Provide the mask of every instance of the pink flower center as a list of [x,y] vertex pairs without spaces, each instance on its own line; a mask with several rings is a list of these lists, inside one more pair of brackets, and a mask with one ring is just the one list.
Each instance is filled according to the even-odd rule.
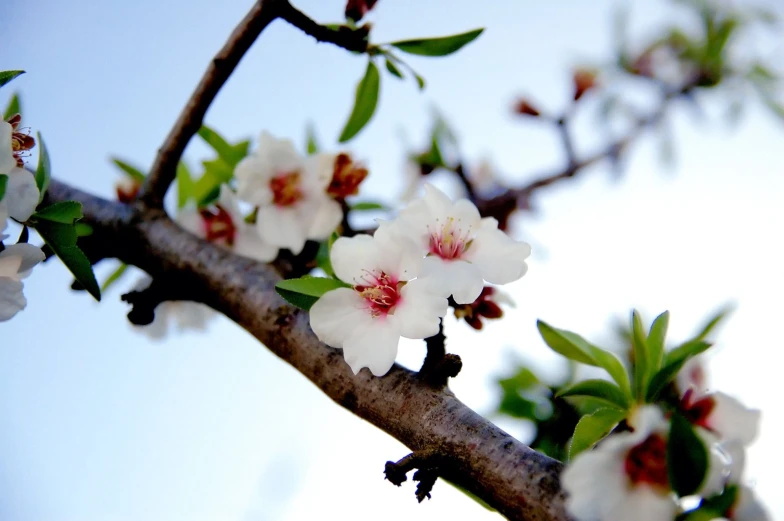
[[397,279],[383,272],[378,275],[369,272],[363,279],[367,284],[353,286],[354,288],[367,303],[369,311],[373,317],[385,316],[394,312],[394,308],[400,302],[400,287],[403,285],[397,281]]
[[625,472],[633,485],[646,484],[669,491],[666,444],[665,440],[658,434],[651,434],[646,440],[632,448],[627,454],[625,460]]
[[303,195],[300,184],[300,173],[296,171],[280,174],[270,179],[269,184],[271,190],[273,194],[273,201],[276,206],[283,207],[290,206],[303,198]]
[[437,222],[435,229],[430,231],[429,244],[429,253],[440,257],[445,260],[450,260],[459,259],[462,254],[467,250],[471,242],[471,228],[462,229],[460,220],[456,220],[452,217],[448,217],[445,223]]
[[230,214],[220,205],[216,205],[214,209],[201,209],[199,212],[202,218],[205,232],[205,239],[210,242],[224,243],[228,246],[233,246],[236,234],[236,227]]

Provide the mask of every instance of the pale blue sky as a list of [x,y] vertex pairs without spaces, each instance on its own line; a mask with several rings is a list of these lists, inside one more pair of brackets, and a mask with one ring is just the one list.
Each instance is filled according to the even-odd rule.
[[[417,505],[410,482],[399,489],[382,480],[383,462],[406,455],[405,447],[335,405],[305,379],[224,318],[212,323],[208,334],[172,334],[166,342],[153,342],[130,329],[119,297],[131,280],[108,292],[100,305],[67,289],[70,281],[62,265],[49,262],[24,283],[29,307],[0,330],[0,518],[19,521],[186,520],[272,520],[338,516],[345,519],[493,518],[446,485],[436,484],[433,500]],[[597,342],[608,337],[608,319],[638,305],[648,317],[670,308],[673,339],[684,339],[708,313],[730,300],[739,307],[720,335],[712,382],[763,411],[762,435],[750,454],[749,475],[776,518],[784,516],[784,498],[778,492],[778,439],[784,429],[784,415],[771,385],[782,376],[776,362],[783,342],[776,334],[784,285],[780,231],[784,222],[784,159],[780,153],[784,128],[753,104],[737,130],[721,125],[720,106],[713,104],[701,123],[684,106],[673,119],[679,163],[673,171],[659,169],[655,139],[634,148],[626,177],[618,183],[601,167],[577,181],[551,189],[537,198],[540,214],[520,218],[517,234],[532,243],[535,251],[527,277],[509,287],[519,305],[507,319],[490,325],[481,336],[460,324],[448,323],[449,347],[467,362],[453,386],[459,397],[480,411],[491,411],[496,396],[492,378],[509,369],[511,354],[541,361],[545,371],[555,364],[534,331],[536,317],[580,332]],[[29,72],[13,85],[22,92],[26,124],[44,133],[57,177],[109,197],[117,175],[106,159],[113,154],[147,167],[209,60],[250,5],[248,1],[88,2],[6,0],[0,7],[0,69],[23,68]],[[475,43],[448,59],[411,58],[410,63],[428,79],[427,92],[385,76],[378,114],[349,148],[371,166],[368,194],[391,194],[403,188],[402,130],[411,143],[422,143],[433,102],[447,115],[472,163],[488,155],[510,178],[561,164],[558,143],[546,129],[514,120],[508,108],[522,92],[555,110],[569,97],[569,65],[608,57],[613,2],[434,1],[382,0],[374,16],[374,41],[452,33],[484,25],[488,30]],[[283,22],[275,22],[252,49],[208,113],[207,122],[233,139],[255,136],[263,129],[302,142],[307,121],[314,120],[324,148],[333,145],[348,112],[365,60],[308,38]],[[670,12],[663,1],[634,2],[631,27],[645,31]],[[342,1],[301,1],[296,4],[321,22],[340,20]],[[585,148],[602,140],[589,118],[582,118],[578,135]],[[403,345],[399,360],[413,368],[422,360],[421,342]],[[780,32],[777,45],[755,42],[772,53],[781,51]],[[188,150],[187,159],[194,165],[204,149]],[[501,421],[513,433],[524,432],[518,424]],[[99,265],[103,277],[112,267]]]

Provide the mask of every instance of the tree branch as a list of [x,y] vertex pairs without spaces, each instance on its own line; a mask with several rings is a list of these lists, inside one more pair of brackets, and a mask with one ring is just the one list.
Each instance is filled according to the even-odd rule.
[[154,279],[172,277],[191,288],[201,301],[221,312],[247,330],[275,354],[293,366],[338,404],[383,430],[417,453],[426,452],[438,455],[440,476],[467,489],[510,519],[524,521],[568,521],[559,484],[560,463],[530,449],[466,406],[445,387],[434,388],[413,372],[397,365],[384,377],[378,379],[365,370],[355,377],[339,351],[320,343],[310,329],[307,313],[295,310],[278,296],[273,287],[281,277],[271,266],[233,255],[182,230],[162,210],[112,203],[53,180],[46,195],[48,203],[73,199],[83,204],[84,221],[94,227],[93,235],[80,239],[92,248],[100,248],[105,254],[147,271]]
[[244,55],[264,29],[276,18],[276,9],[278,5],[275,0],[258,0],[230,35],[227,41],[211,62],[158,152],[149,174],[139,194],[139,198],[145,205],[155,208],[162,208],[164,195],[175,178],[177,166],[188,143],[201,126],[206,112],[219,91],[226,82]]
[[330,43],[350,51],[363,54],[368,48],[368,29],[352,29],[346,26],[335,29],[319,24],[297,9],[287,1],[281,1],[278,7],[278,16],[320,42],[325,43]]

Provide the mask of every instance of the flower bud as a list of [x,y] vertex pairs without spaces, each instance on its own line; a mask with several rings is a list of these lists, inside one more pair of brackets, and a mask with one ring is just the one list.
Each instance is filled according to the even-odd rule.
[[589,90],[595,87],[597,84],[596,72],[585,69],[578,69],[573,73],[574,95],[574,100],[577,101]]
[[517,101],[515,105],[514,110],[517,114],[529,116],[536,117],[540,115],[540,111],[534,106],[525,98],[522,98]]

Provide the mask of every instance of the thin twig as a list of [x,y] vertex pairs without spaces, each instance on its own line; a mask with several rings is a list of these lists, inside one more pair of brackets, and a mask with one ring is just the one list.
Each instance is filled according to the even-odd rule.
[[258,0],[230,35],[227,41],[210,63],[205,72],[160,149],[149,174],[140,192],[139,198],[147,207],[162,208],[164,195],[175,178],[177,165],[188,143],[201,126],[207,110],[242,58],[260,34],[276,17],[276,9],[279,5],[276,1]]
[[297,9],[287,1],[281,1],[278,5],[278,16],[320,42],[333,44],[353,52],[362,53],[368,50],[367,29],[352,29],[346,26],[342,26],[336,29],[319,24]]

